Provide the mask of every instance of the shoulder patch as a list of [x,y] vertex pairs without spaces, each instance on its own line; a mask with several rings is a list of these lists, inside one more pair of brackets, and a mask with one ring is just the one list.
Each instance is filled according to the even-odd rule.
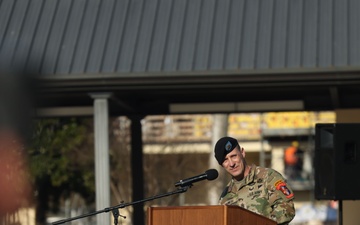
[[287,186],[287,185],[284,181],[280,180],[275,183],[275,186],[278,191],[279,190],[284,194],[286,198],[290,198],[294,196],[294,194]]

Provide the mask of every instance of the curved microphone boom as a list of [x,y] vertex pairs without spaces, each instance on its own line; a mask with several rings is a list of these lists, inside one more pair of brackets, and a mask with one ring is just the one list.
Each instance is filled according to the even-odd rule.
[[194,183],[203,180],[207,179],[208,180],[213,180],[217,178],[218,176],[218,171],[215,169],[209,169],[203,174],[182,180],[179,181],[175,183],[175,187],[181,186],[179,187],[191,186],[193,182]]

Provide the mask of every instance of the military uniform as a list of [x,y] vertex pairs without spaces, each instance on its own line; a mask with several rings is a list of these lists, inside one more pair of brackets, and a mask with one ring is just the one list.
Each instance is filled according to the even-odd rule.
[[262,215],[276,221],[279,224],[287,224],[295,217],[295,212],[293,200],[294,196],[293,192],[284,179],[282,175],[273,169],[260,167],[253,164],[249,173],[242,181],[231,180],[225,189],[219,201],[220,204],[229,205],[237,205],[246,209]]

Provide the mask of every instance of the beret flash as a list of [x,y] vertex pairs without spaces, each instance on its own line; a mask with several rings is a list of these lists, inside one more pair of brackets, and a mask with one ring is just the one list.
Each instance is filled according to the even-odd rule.
[[217,142],[215,146],[215,151],[214,149],[216,159],[221,166],[224,161],[225,157],[228,153],[229,153],[235,148],[239,145],[237,140],[231,137],[221,137]]

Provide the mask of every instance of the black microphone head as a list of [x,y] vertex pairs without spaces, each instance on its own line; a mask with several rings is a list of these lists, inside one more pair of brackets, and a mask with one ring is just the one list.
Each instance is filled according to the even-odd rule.
[[218,171],[215,169],[210,169],[205,172],[205,173],[207,177],[206,179],[209,180],[213,180],[217,178],[218,176]]

